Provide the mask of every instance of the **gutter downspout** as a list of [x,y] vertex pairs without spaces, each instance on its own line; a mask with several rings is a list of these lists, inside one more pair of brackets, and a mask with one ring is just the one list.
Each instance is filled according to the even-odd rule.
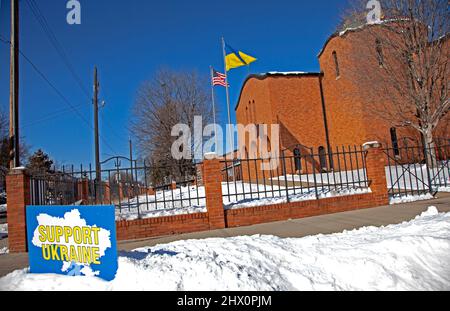
[[325,99],[323,89],[323,85],[322,81],[324,74],[322,70],[319,75],[319,79],[320,91],[322,107],[323,114],[324,126],[326,137],[326,141],[328,152],[328,153],[330,168],[332,170],[334,169],[333,152],[331,148],[329,133],[328,123],[327,116]]

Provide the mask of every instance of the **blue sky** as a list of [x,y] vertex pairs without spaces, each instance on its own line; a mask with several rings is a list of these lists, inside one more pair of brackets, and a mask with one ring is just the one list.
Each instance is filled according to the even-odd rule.
[[[175,0],[156,1],[138,0],[80,0],[82,7],[82,25],[70,25],[66,23],[66,0],[37,0],[37,4],[68,56],[83,84],[91,92],[93,66],[98,65],[101,86],[100,97],[106,104],[101,113],[102,159],[118,154],[128,155],[129,122],[136,92],[143,81],[150,78],[158,68],[165,67],[177,70],[196,70],[204,75],[209,75],[209,64],[223,71],[223,64],[220,40],[222,34],[231,46],[259,58],[250,68],[250,74],[271,71],[319,71],[317,55],[326,40],[334,31],[346,0],[327,0],[313,1],[301,0],[255,1],[230,0],[222,1],[200,0],[187,1]],[[29,9],[26,0],[21,0],[21,49],[83,116],[84,121],[68,107],[31,67],[22,58],[20,72],[21,90],[20,94],[21,134],[33,149],[42,148],[61,164],[93,163],[93,134],[86,122],[92,123],[92,104],[82,91],[52,46]],[[0,42],[0,106],[8,113],[9,87],[9,47]],[[249,72],[247,68],[232,70],[230,74],[232,109],[234,108],[242,83]],[[9,0],[0,0],[0,35],[9,39],[10,25]],[[225,124],[227,118],[225,92],[218,88],[217,94],[221,107],[221,123]]]

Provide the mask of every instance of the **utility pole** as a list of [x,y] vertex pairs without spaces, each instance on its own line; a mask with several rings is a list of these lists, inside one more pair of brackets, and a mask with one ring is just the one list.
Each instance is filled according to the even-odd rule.
[[94,69],[94,96],[93,100],[94,108],[94,118],[95,152],[96,177],[96,201],[98,202],[102,201],[102,185],[100,157],[99,138],[98,112],[98,97],[99,85],[97,71],[97,66]]
[[10,162],[9,164],[10,168],[20,167],[19,132],[19,0],[11,0],[11,44],[10,49],[11,53],[10,66],[10,131],[9,154]]

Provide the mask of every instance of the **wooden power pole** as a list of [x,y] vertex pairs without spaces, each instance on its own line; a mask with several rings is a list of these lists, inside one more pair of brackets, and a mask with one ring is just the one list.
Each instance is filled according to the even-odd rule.
[[94,96],[93,100],[94,108],[94,120],[95,152],[95,156],[96,178],[96,198],[97,203],[102,202],[102,185],[101,170],[100,157],[99,136],[98,107],[98,95],[99,85],[97,71],[97,66],[94,69]]
[[11,43],[10,50],[11,48],[10,71],[10,136],[9,151],[10,162],[9,164],[10,168],[20,167],[19,133],[19,0],[11,0]]

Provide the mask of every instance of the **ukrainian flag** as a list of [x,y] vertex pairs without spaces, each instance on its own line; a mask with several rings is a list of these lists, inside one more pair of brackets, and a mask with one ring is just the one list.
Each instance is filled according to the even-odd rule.
[[248,65],[256,61],[257,59],[240,51],[235,50],[227,44],[225,44],[226,52],[226,70],[229,71],[232,69],[237,68]]

